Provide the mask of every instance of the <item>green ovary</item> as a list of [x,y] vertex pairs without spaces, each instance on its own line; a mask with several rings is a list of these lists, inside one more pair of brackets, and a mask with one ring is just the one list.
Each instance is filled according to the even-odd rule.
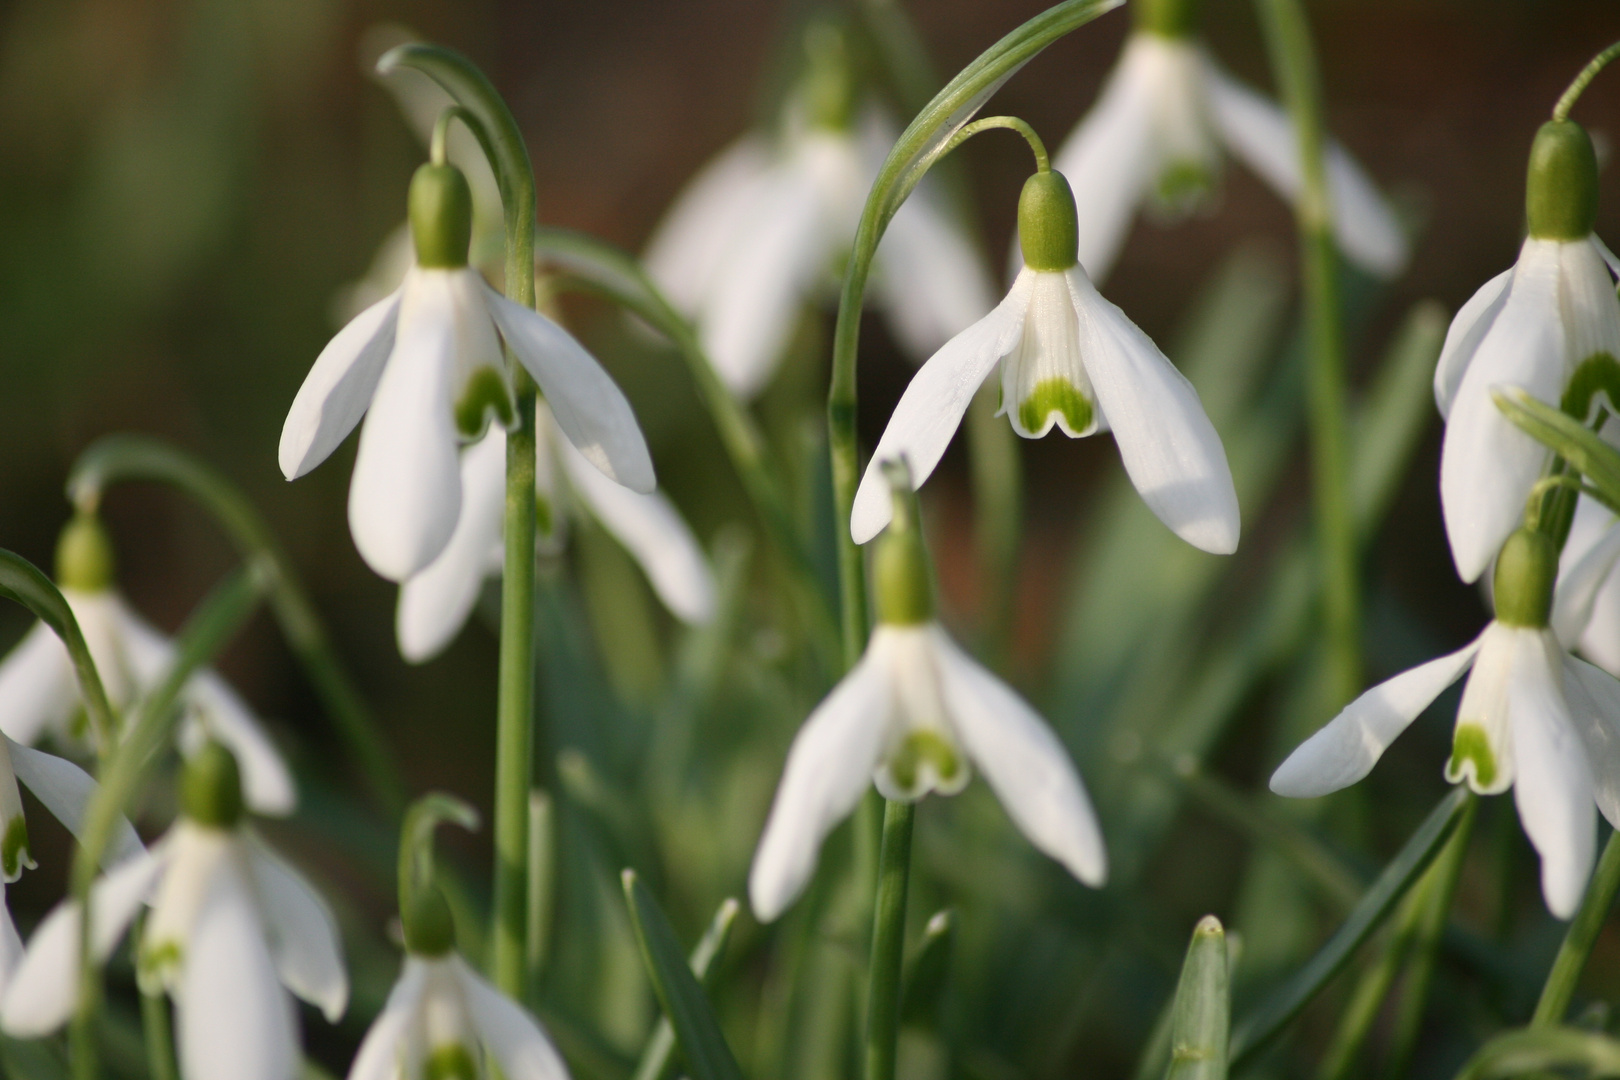
[[6,827],[3,839],[0,843],[0,868],[7,880],[13,880],[20,872],[24,863],[29,861],[29,848],[27,828],[23,816],[19,813]]
[[483,432],[485,413],[492,413],[503,426],[511,426],[515,417],[515,411],[504,380],[490,367],[481,367],[469,377],[455,408],[455,419],[458,430],[464,437],[475,438]]
[[1086,432],[1093,420],[1093,407],[1090,401],[1073,383],[1062,377],[1053,377],[1042,380],[1035,385],[1032,391],[1019,405],[1018,416],[1024,431],[1031,433],[1040,432],[1051,414],[1057,413],[1062,416],[1068,431],[1077,435]]
[[1214,178],[1206,163],[1190,159],[1172,163],[1160,173],[1155,188],[1155,198],[1164,207],[1177,212],[1184,212],[1191,209],[1208,195],[1214,187]]
[[924,729],[910,732],[888,762],[889,772],[899,787],[908,792],[915,790],[922,763],[931,764],[940,784],[949,788],[959,775],[962,763],[954,747],[936,732]]
[[1463,765],[1468,762],[1473,762],[1474,786],[1479,789],[1490,788],[1497,776],[1497,763],[1487,735],[1483,728],[1475,724],[1460,724],[1455,730],[1452,756],[1447,767],[1448,776],[1458,778],[1463,775]]
[[142,946],[139,954],[138,967],[143,977],[150,979],[158,979],[166,971],[178,970],[184,956],[180,944],[173,940],[166,940],[149,947]]
[[471,1052],[462,1043],[449,1043],[434,1048],[423,1063],[422,1080],[478,1080],[477,1064]]

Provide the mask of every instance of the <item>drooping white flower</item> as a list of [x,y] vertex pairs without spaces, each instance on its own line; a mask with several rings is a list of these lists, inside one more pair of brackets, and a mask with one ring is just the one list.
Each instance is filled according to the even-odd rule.
[[[1290,119],[1282,107],[1227,75],[1193,38],[1138,28],[1130,37],[1098,100],[1053,158],[1054,167],[1068,176],[1080,211],[1079,259],[1095,281],[1107,278],[1138,207],[1146,200],[1162,212],[1173,216],[1197,206],[1218,186],[1224,149],[1236,155],[1289,202],[1297,198],[1303,186],[1299,154]],[[1325,155],[1336,242],[1350,260],[1378,276],[1391,277],[1405,265],[1409,249],[1407,237],[1375,186],[1342,146],[1329,142]]]
[[889,520],[890,499],[880,471],[883,461],[905,459],[916,484],[924,482],[939,462],[980,384],[1000,364],[1003,410],[1020,436],[1041,437],[1055,426],[1072,438],[1112,429],[1129,478],[1155,514],[1183,539],[1204,550],[1223,555],[1236,549],[1240,527],[1237,499],[1223,447],[1191,384],[1121,310],[1101,296],[1075,258],[1075,206],[1060,173],[1040,172],[1031,177],[1020,200],[1020,230],[1026,263],[1004,300],[990,313],[954,338],[925,363],[904,392],[882,436],[855,497],[850,531],[858,544],[870,540]]
[[[185,815],[149,851],[123,861],[92,886],[90,943],[98,960],[105,960],[144,903],[152,905],[137,952],[137,971],[145,987],[165,989],[174,1001],[180,1066],[185,1080],[293,1080],[301,1065],[297,1017],[288,991],[318,1007],[334,1023],[347,1007],[348,984],[335,921],[319,895],[243,823],[240,787],[231,800],[228,786],[238,784],[233,758],[217,743],[211,743],[190,763],[183,789]],[[71,898],[54,909],[35,933],[0,1005],[0,1027],[15,1037],[40,1037],[63,1027],[77,1007],[79,987],[80,906]],[[199,785],[192,769],[224,781]]]
[[503,340],[542,390],[562,432],[597,469],[635,491],[650,492],[655,485],[652,463],[630,405],[600,364],[566,331],[536,311],[505,299],[466,264],[471,200],[459,172],[447,165],[424,165],[411,185],[416,262],[397,291],[358,314],[323,350],[295,398],[282,433],[278,460],[288,480],[301,476],[323,461],[364,417],[349,498],[350,527],[361,556],[381,576],[401,582],[432,562],[446,547],[459,514],[462,493],[457,449],[460,438],[478,438],[490,417],[509,425],[516,415],[500,347]]
[[[566,440],[558,437],[543,403],[538,410],[536,479],[542,518],[538,541],[543,547],[559,545],[571,493],[642,565],[653,588],[673,614],[690,624],[707,623],[715,605],[715,580],[701,546],[668,498],[659,491],[641,495],[607,479]],[[410,662],[423,662],[439,654],[457,634],[474,607],[484,578],[502,572],[506,433],[494,427],[483,440],[463,449],[461,457],[463,503],[453,536],[438,559],[401,585],[396,623],[400,652]]]
[[1594,499],[1582,495],[1577,504],[1574,519],[1561,557],[1557,596],[1551,625],[1566,647],[1580,652],[1583,657],[1612,675],[1620,673],[1620,571],[1620,519]]

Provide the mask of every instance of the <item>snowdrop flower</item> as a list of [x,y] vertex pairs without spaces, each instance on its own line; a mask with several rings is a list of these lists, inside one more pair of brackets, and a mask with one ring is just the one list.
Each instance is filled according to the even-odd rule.
[[1435,398],[1446,423],[1441,462],[1441,497],[1448,537],[1458,571],[1465,581],[1477,580],[1516,523],[1531,488],[1539,478],[1551,452],[1508,420],[1492,402],[1492,387],[1516,383],[1541,401],[1557,406],[1582,365],[1620,358],[1620,307],[1610,269],[1620,265],[1592,231],[1596,215],[1597,167],[1591,140],[1581,126],[1568,120],[1548,122],[1539,130],[1531,151],[1526,196],[1528,231],[1516,264],[1488,282],[1455,314],[1435,374]]
[[[81,512],[64,528],[57,550],[57,582],[83,633],[114,712],[122,715],[164,679],[176,658],[174,644],[132,610],[114,586],[114,563],[110,538],[95,515]],[[92,740],[69,653],[49,627],[38,622],[0,663],[0,732],[25,746],[51,736],[59,745],[86,747]],[[242,763],[248,803],[258,814],[289,815],[296,805],[296,787],[284,761],[249,708],[217,673],[205,668],[192,675],[182,695],[186,716],[179,734],[182,752],[194,752],[209,736],[227,744]]]
[[1569,655],[1548,626],[1557,561],[1555,545],[1546,535],[1521,528],[1510,536],[1499,557],[1495,577],[1495,620],[1466,648],[1407,671],[1364,693],[1283,761],[1271,779],[1271,790],[1287,797],[1313,797],[1336,791],[1365,777],[1387,746],[1446,688],[1468,671],[1445,775],[1451,783],[1467,782],[1478,794],[1495,794],[1512,787],[1522,825],[1541,858],[1541,883],[1548,909],[1565,920],[1578,908],[1593,863],[1595,840],[1594,804],[1612,824],[1620,824],[1620,682],[1594,666]]
[[823,838],[856,806],[870,779],[888,799],[914,801],[934,790],[948,796],[964,789],[976,765],[1026,837],[1089,886],[1101,886],[1107,874],[1103,838],[1079,776],[1059,739],[1027,702],[958,647],[935,619],[927,558],[905,469],[894,463],[894,516],[876,551],[872,570],[879,617],[864,656],[812,713],[794,741],[751,870],[748,891],[758,919],[772,921],[798,896],[812,875]]
[[855,498],[850,530],[857,544],[871,540],[889,520],[890,503],[880,463],[905,458],[920,485],[938,464],[980,383],[1000,363],[1002,409],[1019,435],[1037,439],[1056,426],[1072,438],[1112,429],[1128,476],[1147,504],[1168,527],[1194,546],[1220,555],[1235,551],[1239,535],[1239,509],[1223,447],[1191,384],[1127,316],[1099,294],[1076,258],[1077,223],[1073,196],[1061,173],[1042,169],[1026,182],[1019,204],[1020,241],[1026,265],[1001,303],[988,315],[952,339],[923,365],[904,392],[879,442]]
[[[221,744],[211,742],[188,764],[181,788],[183,816],[151,850],[121,863],[94,884],[91,896],[91,943],[98,961],[104,961],[143,904],[152,905],[137,951],[137,971],[144,987],[165,989],[174,1001],[180,1066],[185,1080],[293,1080],[301,1066],[297,1016],[287,990],[318,1007],[334,1023],[345,1011],[348,989],[336,925],[324,902],[292,868],[269,850],[243,822],[244,807],[235,759]],[[73,899],[58,906],[38,928],[0,1005],[0,1026],[13,1037],[38,1038],[60,1028],[76,1011],[79,985],[80,907]]]
[[[1303,187],[1299,155],[1291,121],[1282,107],[1224,73],[1194,37],[1186,0],[1134,4],[1138,24],[1093,108],[1057,152],[1053,165],[1068,176],[1080,210],[1079,259],[1094,280],[1102,281],[1111,269],[1136,210],[1145,198],[1164,217],[1177,217],[1205,203],[1219,184],[1224,148],[1242,160],[1287,200],[1295,200]],[[1351,261],[1380,277],[1394,276],[1408,260],[1408,243],[1396,219],[1371,181],[1342,147],[1329,142],[1325,157],[1337,243]]]
[[[779,139],[751,133],[726,149],[688,184],[650,240],[645,257],[648,270],[674,305],[693,320],[705,349],[726,384],[738,395],[751,398],[765,387],[786,347],[805,303],[838,271],[852,239],[869,189],[896,137],[894,126],[878,108],[858,109],[842,32],[820,21],[806,35],[809,70],[786,114]],[[993,291],[976,246],[928,184],[908,199],[887,229],[874,266],[874,295],[886,310],[899,343],[919,360],[992,306]]]
[[[580,503],[639,561],[655,591],[674,615],[690,624],[705,624],[714,612],[716,586],[703,550],[669,499],[659,491],[641,495],[607,479],[567,440],[560,438],[544,404],[538,408],[537,466],[536,475],[540,513],[539,546],[555,549],[561,545],[568,494],[578,496]],[[495,427],[483,440],[464,449],[461,456],[463,507],[450,542],[435,561],[401,585],[396,624],[400,653],[410,662],[423,662],[439,654],[459,632],[475,605],[484,578],[501,573],[505,500],[505,432]]]
[[1620,573],[1615,572],[1620,556],[1620,532],[1615,515],[1595,499],[1583,495],[1578,501],[1569,535],[1562,553],[1552,624],[1562,643],[1612,675],[1620,673]]
[[504,426],[515,422],[515,405],[499,345],[503,341],[540,386],[564,435],[604,474],[637,491],[650,492],[655,484],[651,459],[629,403],[601,366],[572,336],[540,313],[505,299],[467,265],[471,218],[469,186],[456,167],[439,162],[423,165],[412,180],[409,202],[416,261],[398,290],[359,314],[324,348],[294,400],[281,436],[279,460],[287,479],[299,478],[325,459],[365,415],[349,495],[350,528],[363,559],[381,576],[401,582],[432,562],[450,542],[462,499],[458,439],[480,437],[491,416]]

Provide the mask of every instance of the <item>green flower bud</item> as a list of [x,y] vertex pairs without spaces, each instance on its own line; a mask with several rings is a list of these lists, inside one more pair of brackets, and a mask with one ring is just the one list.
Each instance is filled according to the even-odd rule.
[[1497,621],[1509,627],[1545,628],[1549,623],[1558,568],[1558,551],[1552,539],[1542,533],[1520,528],[1508,538],[1497,559],[1494,580],[1494,601]]
[[1183,38],[1191,36],[1196,28],[1199,4],[1198,0],[1132,0],[1136,29],[1172,38]]
[[430,958],[442,956],[454,949],[455,931],[451,910],[440,888],[434,882],[416,890],[409,903],[409,910],[401,912],[406,949],[414,955]]
[[879,623],[913,625],[929,621],[935,616],[928,555],[918,519],[916,494],[911,488],[908,471],[903,465],[884,469],[890,480],[893,503],[893,519],[876,541],[873,562],[873,577]]
[[1598,191],[1598,173],[1595,153],[1591,139],[1583,127],[1573,120],[1545,122],[1538,131],[1531,150],[1527,177],[1526,210],[1530,237],[1539,239],[1570,241],[1582,239],[1592,232],[1596,219]]
[[1066,271],[1077,264],[1078,230],[1076,206],[1070,186],[1063,175],[1054,170],[1034,173],[1026,182],[1020,196],[1018,212],[1019,237],[1025,264],[1035,271]]
[[115,562],[111,541],[98,516],[90,512],[79,512],[64,528],[60,535],[56,551],[56,580],[59,587],[82,592],[100,592],[110,588],[114,580]]
[[455,165],[427,163],[419,167],[412,179],[408,197],[408,214],[418,262],[421,267],[451,269],[465,267],[472,233],[472,197],[465,177]]
[[183,814],[195,823],[222,829],[231,829],[239,823],[245,812],[239,767],[235,756],[221,743],[211,740],[185,763],[180,784],[180,801]]

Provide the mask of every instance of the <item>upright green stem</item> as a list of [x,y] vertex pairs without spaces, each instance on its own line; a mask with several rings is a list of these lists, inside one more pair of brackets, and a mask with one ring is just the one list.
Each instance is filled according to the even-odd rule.
[[[143,1035],[148,1065],[149,1080],[179,1080],[178,1069],[173,1040],[170,1012],[163,989],[155,989],[151,993],[140,991]],[[145,921],[143,916],[137,923],[137,927],[144,927]]]
[[1353,521],[1348,488],[1349,472],[1344,338],[1339,283],[1339,263],[1332,232],[1332,209],[1325,168],[1322,96],[1312,41],[1300,0],[1256,0],[1277,80],[1290,113],[1297,142],[1303,181],[1296,205],[1309,340],[1308,396],[1313,475],[1313,504],[1321,573],[1334,708],[1352,698],[1361,688],[1360,615]]
[[912,802],[886,801],[869,975],[868,1017],[865,1080],[894,1080],[901,1001],[903,952],[914,808]]
[[1609,837],[1579,909],[1570,924],[1548,976],[1531,1021],[1531,1027],[1549,1027],[1561,1024],[1568,1009],[1581,973],[1620,889],[1620,832],[1613,832]]

